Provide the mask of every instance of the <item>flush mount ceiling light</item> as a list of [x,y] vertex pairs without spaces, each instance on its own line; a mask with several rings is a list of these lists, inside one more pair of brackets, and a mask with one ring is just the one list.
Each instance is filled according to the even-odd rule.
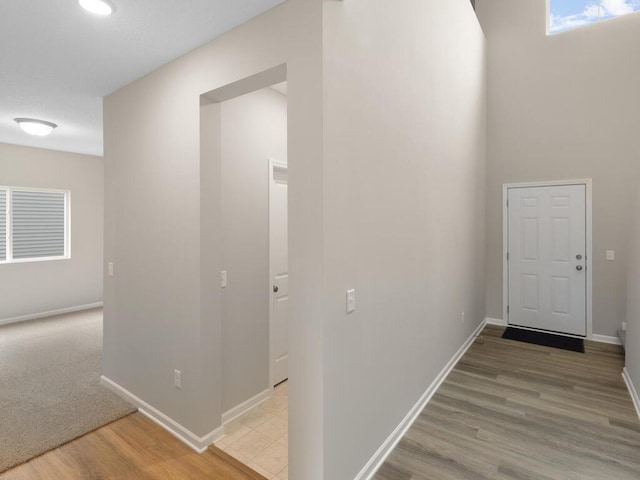
[[115,5],[108,0],[79,0],[79,4],[88,11],[97,15],[106,16],[111,15],[115,10]]
[[57,126],[57,125],[51,122],[41,120],[26,118],[16,118],[14,119],[22,129],[24,131],[29,134],[37,136],[46,136],[50,134]]

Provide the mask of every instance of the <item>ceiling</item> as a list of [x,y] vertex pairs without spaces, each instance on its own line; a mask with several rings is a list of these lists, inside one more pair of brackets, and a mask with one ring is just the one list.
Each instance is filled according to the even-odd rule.
[[[77,0],[0,0],[0,142],[95,155],[103,154],[102,98],[134,80],[276,6],[287,0],[111,0],[116,6],[115,14],[107,17],[93,15],[80,7]],[[57,123],[58,127],[49,137],[34,137],[22,132],[14,121],[16,117],[37,118]]]

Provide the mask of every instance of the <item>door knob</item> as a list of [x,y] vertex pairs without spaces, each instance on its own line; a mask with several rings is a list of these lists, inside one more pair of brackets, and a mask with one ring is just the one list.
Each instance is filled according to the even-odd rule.
[[580,265],[579,265],[575,267],[577,268],[576,269],[579,271],[580,271],[584,268]]
[[273,291],[274,293],[278,293],[279,289],[279,287],[275,285],[273,287]]
[[576,259],[579,260],[581,260],[583,258],[582,255],[578,254],[577,256],[576,254]]

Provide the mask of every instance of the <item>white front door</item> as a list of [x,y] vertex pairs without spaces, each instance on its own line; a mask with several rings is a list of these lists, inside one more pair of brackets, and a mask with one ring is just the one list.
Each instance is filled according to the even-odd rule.
[[288,271],[288,191],[287,166],[270,160],[269,217],[270,245],[270,275],[271,283],[269,287],[271,291],[270,312],[270,326],[271,338],[270,342],[271,358],[271,381],[272,387],[288,378]]
[[518,326],[582,336],[587,335],[586,320],[586,185],[565,185],[557,186],[508,188],[508,325]]

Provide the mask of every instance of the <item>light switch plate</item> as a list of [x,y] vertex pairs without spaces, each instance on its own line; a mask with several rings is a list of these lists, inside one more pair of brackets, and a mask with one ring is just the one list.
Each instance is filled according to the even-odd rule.
[[108,265],[108,275],[111,277],[115,276],[114,275],[114,264],[113,262],[109,262]]
[[606,251],[606,260],[609,261],[614,261],[615,259],[615,251],[611,250],[607,250],[609,251]]
[[228,284],[227,277],[227,271],[221,271],[221,286],[222,288],[226,288]]
[[355,289],[352,289],[347,291],[346,298],[346,313],[349,314],[355,311],[356,306]]

